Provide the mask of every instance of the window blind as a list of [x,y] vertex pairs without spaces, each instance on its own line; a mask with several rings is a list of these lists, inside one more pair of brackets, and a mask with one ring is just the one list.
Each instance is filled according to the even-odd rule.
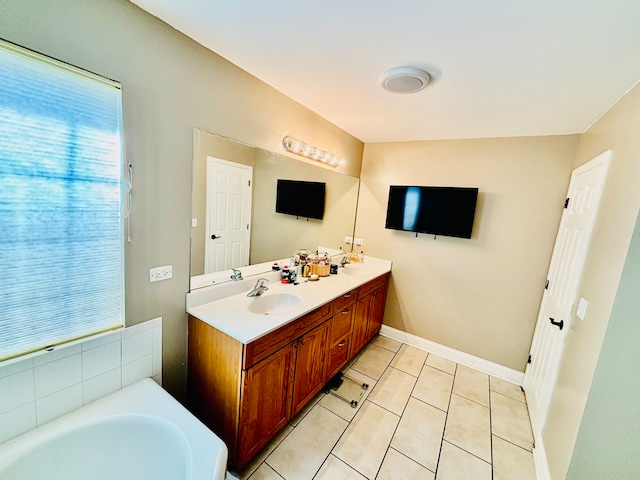
[[122,131],[121,90],[119,84],[0,40],[0,360],[124,325],[124,311],[122,191]]

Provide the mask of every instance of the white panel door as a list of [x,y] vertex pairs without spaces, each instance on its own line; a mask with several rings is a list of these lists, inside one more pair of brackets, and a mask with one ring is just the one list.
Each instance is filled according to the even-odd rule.
[[250,233],[252,167],[207,156],[207,185],[205,263],[205,273],[210,273],[248,265],[249,261]]
[[525,391],[534,433],[538,434],[542,431],[555,385],[563,350],[565,337],[568,332],[586,256],[593,226],[611,154],[610,149],[574,171],[572,175],[567,196],[568,201],[562,217],[552,256],[532,344],[530,361],[525,372],[523,387]]

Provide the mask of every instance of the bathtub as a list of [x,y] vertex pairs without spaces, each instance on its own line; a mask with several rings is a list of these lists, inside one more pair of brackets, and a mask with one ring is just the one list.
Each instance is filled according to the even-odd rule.
[[0,446],[0,479],[5,480],[80,480],[224,480],[227,458],[227,449],[223,442],[150,378],[146,378],[12,440]]

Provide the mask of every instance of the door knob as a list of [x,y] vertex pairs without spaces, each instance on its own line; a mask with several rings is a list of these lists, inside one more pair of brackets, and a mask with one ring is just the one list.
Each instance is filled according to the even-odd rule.
[[562,320],[561,320],[558,322],[555,321],[553,317],[552,319],[551,316],[549,319],[551,324],[558,327],[561,331],[562,330],[564,325],[564,321]]
[[211,239],[213,240],[218,239],[223,237],[220,236],[216,236],[214,233],[212,236],[211,234]]

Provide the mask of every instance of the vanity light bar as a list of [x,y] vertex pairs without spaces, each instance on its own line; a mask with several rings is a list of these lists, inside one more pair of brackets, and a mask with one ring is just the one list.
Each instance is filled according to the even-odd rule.
[[321,149],[313,145],[301,141],[289,136],[285,136],[282,142],[283,146],[286,151],[300,155],[306,158],[324,163],[333,167],[342,166],[347,162],[343,159],[338,157],[330,152]]

